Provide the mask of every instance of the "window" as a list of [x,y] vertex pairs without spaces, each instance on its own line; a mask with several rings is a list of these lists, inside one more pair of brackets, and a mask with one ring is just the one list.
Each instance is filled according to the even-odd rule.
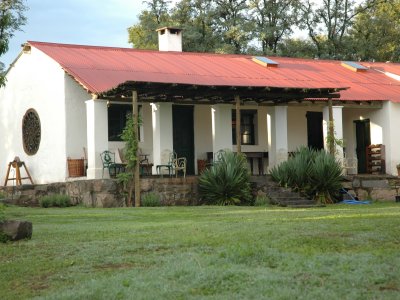
[[22,134],[24,151],[29,155],[33,155],[37,153],[40,144],[41,138],[41,125],[39,117],[37,113],[34,109],[29,109],[25,114],[22,121]]
[[[108,141],[122,141],[121,136],[120,136],[126,125],[126,119],[127,115],[132,113],[132,105],[124,105],[112,104],[108,108]],[[139,116],[141,113],[141,106],[138,106]],[[138,132],[139,134],[138,139],[141,140],[141,136],[140,135],[141,131],[139,129]]]
[[[244,145],[254,145],[256,144],[255,135],[256,137],[255,131],[255,127],[256,129],[255,123],[257,119],[257,110],[241,110],[241,143]],[[232,136],[233,144],[236,144],[236,110],[232,110]]]

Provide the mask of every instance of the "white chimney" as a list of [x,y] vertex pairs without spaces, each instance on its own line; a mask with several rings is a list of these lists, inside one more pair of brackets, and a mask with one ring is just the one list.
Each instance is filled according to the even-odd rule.
[[156,30],[158,33],[159,51],[171,51],[182,52],[182,30],[177,28],[165,27]]

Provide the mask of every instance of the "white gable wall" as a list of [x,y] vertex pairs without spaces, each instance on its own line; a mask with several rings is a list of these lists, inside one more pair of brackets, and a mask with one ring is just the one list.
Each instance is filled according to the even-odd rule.
[[[7,164],[17,156],[24,161],[30,172],[35,183],[65,181],[66,170],[65,119],[64,111],[65,107],[64,72],[59,65],[43,53],[32,47],[31,54],[22,54],[7,74],[7,86],[0,89],[0,176],[2,186],[6,175]],[[38,152],[31,157],[24,152],[22,140],[22,119],[26,111],[31,108],[35,109],[39,116],[41,124],[41,140]],[[22,171],[23,178],[26,172]],[[22,183],[30,183],[25,181]]]
[[69,75],[65,74],[65,107],[66,111],[65,115],[66,119],[66,157],[74,158],[84,158],[83,146],[87,149],[87,133],[86,110],[85,101],[91,99],[91,95],[84,90],[82,86],[72,79]]

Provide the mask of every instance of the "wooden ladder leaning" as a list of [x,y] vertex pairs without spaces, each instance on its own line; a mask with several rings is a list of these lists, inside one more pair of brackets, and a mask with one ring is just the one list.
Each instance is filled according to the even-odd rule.
[[[8,181],[15,180],[16,180],[16,185],[22,185],[22,180],[27,179],[29,179],[32,185],[33,184],[34,184],[30,174],[24,162],[21,162],[17,156],[13,161],[8,164],[8,167],[5,181],[4,186],[7,186]],[[11,167],[13,167],[15,170],[15,177],[13,178],[9,178],[10,174]],[[21,177],[21,172],[20,168],[23,166],[27,175],[27,177]]]

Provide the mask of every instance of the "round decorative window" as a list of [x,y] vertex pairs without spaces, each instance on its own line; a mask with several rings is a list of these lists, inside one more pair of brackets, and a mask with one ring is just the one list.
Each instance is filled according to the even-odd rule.
[[37,113],[34,109],[29,109],[25,114],[22,121],[22,134],[24,150],[28,155],[32,155],[36,154],[39,148],[41,137],[41,126],[39,117]]

